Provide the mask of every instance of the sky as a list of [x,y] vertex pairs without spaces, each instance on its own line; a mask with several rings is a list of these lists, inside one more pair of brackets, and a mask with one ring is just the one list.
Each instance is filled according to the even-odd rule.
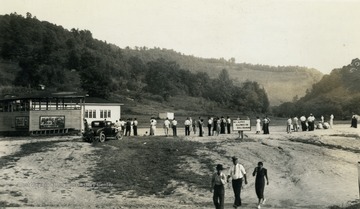
[[235,58],[237,63],[246,63],[276,66],[301,66],[317,69],[326,75],[336,68],[340,68],[351,63],[352,58],[360,58],[360,0],[0,0],[0,15],[10,14],[15,12],[24,16],[29,12],[38,19],[60,25],[69,30],[73,28],[91,31],[94,38],[111,43],[123,48],[128,46],[132,48],[136,46],[152,48],[156,47],[172,49],[183,54],[206,58]]

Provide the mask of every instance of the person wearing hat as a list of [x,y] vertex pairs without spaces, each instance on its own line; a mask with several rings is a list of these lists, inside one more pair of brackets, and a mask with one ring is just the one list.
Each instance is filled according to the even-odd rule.
[[232,180],[232,185],[235,198],[235,199],[233,206],[235,208],[241,206],[241,190],[243,181],[244,179],[244,183],[247,184],[247,180],[245,168],[239,163],[238,162],[238,158],[234,156],[232,157],[233,165],[230,167],[227,180],[229,182],[230,177]]
[[223,168],[222,164],[218,164],[216,167],[216,172],[213,174],[211,183],[211,187],[210,191],[213,192],[213,202],[215,206],[216,209],[224,209],[225,190],[225,186],[227,179],[225,174],[223,172],[222,174]]

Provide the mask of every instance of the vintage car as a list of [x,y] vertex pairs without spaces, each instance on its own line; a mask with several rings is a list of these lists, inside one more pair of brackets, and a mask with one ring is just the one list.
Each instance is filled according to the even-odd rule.
[[101,142],[105,142],[105,140],[110,138],[114,138],[118,140],[122,139],[123,135],[121,131],[116,127],[114,125],[111,121],[100,120],[98,121],[92,121],[91,124],[91,129],[86,123],[85,128],[85,130],[83,134],[83,137],[84,141],[91,142],[97,141]]

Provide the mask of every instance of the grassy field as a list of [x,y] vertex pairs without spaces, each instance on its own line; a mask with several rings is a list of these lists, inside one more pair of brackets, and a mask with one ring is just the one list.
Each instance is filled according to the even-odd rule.
[[186,157],[193,157],[197,158],[201,157],[201,161],[205,169],[209,170],[209,174],[212,174],[214,163],[205,156],[196,156],[196,150],[202,146],[207,146],[211,149],[211,144],[205,145],[201,143],[188,141],[177,139],[160,137],[142,138],[139,137],[117,141],[113,140],[105,143],[97,143],[93,145],[100,148],[95,152],[99,157],[98,166],[94,172],[94,181],[100,184],[110,184],[115,186],[100,188],[104,192],[109,192],[120,193],[126,191],[135,191],[137,195],[154,195],[159,196],[171,194],[174,188],[169,188],[168,186],[171,180],[175,179],[179,182],[181,182],[201,188],[209,188],[209,176],[203,176],[180,168]]

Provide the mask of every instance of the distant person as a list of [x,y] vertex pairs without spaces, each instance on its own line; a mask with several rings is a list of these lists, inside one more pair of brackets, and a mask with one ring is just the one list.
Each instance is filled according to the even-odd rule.
[[131,132],[131,120],[129,117],[126,122],[126,125],[125,130],[126,128],[125,136],[130,136]]
[[306,118],[304,115],[300,117],[301,124],[302,130],[303,131],[307,131]]
[[203,118],[202,120],[200,116],[197,122],[198,123],[199,135],[201,138],[203,135]]
[[217,135],[217,129],[218,125],[217,127],[218,118],[216,116],[213,120],[213,129],[212,133],[213,132],[212,134],[214,137],[216,133]]
[[231,120],[229,116],[228,115],[226,121],[227,129],[227,133],[230,134],[231,132]]
[[298,122],[299,120],[297,116],[296,115],[293,119],[293,128],[294,132],[297,132],[299,128],[299,123]]
[[137,118],[134,118],[133,123],[133,132],[134,136],[137,136],[138,135],[137,131],[138,123]]
[[125,126],[126,122],[121,118],[119,120],[121,127],[122,134],[125,134]]
[[190,134],[190,126],[192,125],[190,120],[191,119],[187,118],[184,123],[185,127],[185,136],[189,136]]
[[220,164],[219,163],[216,167],[216,172],[213,174],[211,182],[211,187],[210,191],[213,192],[213,202],[215,206],[216,209],[224,209],[225,191],[226,177],[226,175],[222,173],[223,169],[223,166]]
[[266,200],[264,196],[265,180],[266,178],[267,184],[268,186],[269,184],[269,182],[267,173],[267,169],[263,167],[263,163],[262,162],[258,162],[258,165],[254,170],[252,174],[254,176],[256,176],[255,181],[255,188],[256,194],[258,198],[258,207],[256,208],[260,209],[260,205],[265,203]]
[[324,123],[324,117],[325,116],[321,115],[321,123]]
[[197,131],[196,125],[196,121],[194,120],[196,119],[192,120],[192,129],[195,136]]
[[290,116],[287,121],[287,133],[290,134],[291,132],[292,120]]
[[333,124],[334,116],[332,113],[330,116],[329,124],[331,129],[333,128]]
[[356,128],[357,128],[357,118],[355,114],[353,113],[351,121],[351,127]]
[[208,121],[207,125],[208,129],[208,136],[212,136],[212,129],[211,131],[212,127],[213,119],[210,117],[208,117]]
[[266,117],[265,115],[263,122],[263,133],[265,134],[269,134],[269,126],[270,120],[267,115]]
[[150,135],[153,136],[155,135],[157,122],[154,117],[151,117],[150,124]]
[[173,136],[177,136],[177,122],[175,118],[173,118],[172,122],[171,120],[171,125],[173,132]]
[[171,124],[168,118],[166,118],[163,125],[164,131],[165,136],[168,136],[169,135],[169,131]]
[[308,125],[308,131],[314,131],[315,127],[315,118],[311,112],[310,115],[307,119]]
[[257,115],[256,119],[257,117],[256,122],[256,134],[260,134],[261,130],[261,121],[259,117]]
[[220,134],[225,134],[226,120],[223,116],[221,116],[220,127]]
[[233,207],[236,208],[240,206],[241,206],[241,190],[243,182],[244,179],[244,183],[247,184],[246,172],[244,166],[238,163],[238,158],[234,156],[232,158],[233,165],[230,167],[227,180],[229,181],[230,177],[232,180],[232,185],[235,199],[234,202]]

